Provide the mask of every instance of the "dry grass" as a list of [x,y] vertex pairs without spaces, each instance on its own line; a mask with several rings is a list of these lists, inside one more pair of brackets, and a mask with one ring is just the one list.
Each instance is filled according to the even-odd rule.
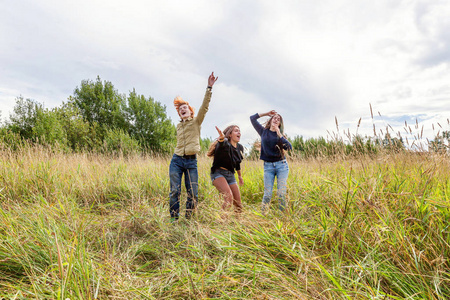
[[133,156],[129,158],[84,154],[62,154],[34,147],[16,153],[2,151],[0,161],[0,296],[9,299],[323,299],[446,299],[450,297],[449,248],[450,237],[449,184],[450,165],[446,157],[405,153],[340,160],[315,159],[291,161],[288,188],[289,210],[284,214],[277,212],[274,206],[268,216],[260,216],[259,211],[263,188],[261,162],[245,161],[243,168],[245,184],[241,189],[245,211],[238,217],[232,214],[225,220],[221,218],[221,199],[209,181],[210,158],[199,158],[199,180],[200,200],[199,211],[194,220],[170,224],[168,213],[168,174],[169,158]]

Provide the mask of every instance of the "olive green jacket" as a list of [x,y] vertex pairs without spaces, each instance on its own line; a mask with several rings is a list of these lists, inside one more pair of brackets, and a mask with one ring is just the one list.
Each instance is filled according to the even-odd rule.
[[201,106],[198,111],[198,115],[193,118],[191,117],[184,121],[180,121],[177,125],[177,144],[174,153],[180,156],[197,154],[200,150],[200,135],[201,125],[204,119],[205,115],[208,110],[209,105],[212,95],[211,88],[207,88],[202,105]]

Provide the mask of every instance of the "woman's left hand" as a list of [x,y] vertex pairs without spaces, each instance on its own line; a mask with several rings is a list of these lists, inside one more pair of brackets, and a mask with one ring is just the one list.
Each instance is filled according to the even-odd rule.
[[214,72],[212,72],[208,79],[208,85],[209,87],[213,87],[214,84],[217,80],[219,78],[214,76]]
[[242,176],[238,176],[239,181],[239,185],[242,186],[244,183]]
[[278,137],[280,138],[284,136],[282,135],[279,127],[277,126],[275,129]]

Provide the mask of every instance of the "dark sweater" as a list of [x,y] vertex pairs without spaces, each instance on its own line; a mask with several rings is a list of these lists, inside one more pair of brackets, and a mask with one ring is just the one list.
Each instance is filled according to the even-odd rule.
[[281,149],[288,150],[292,149],[290,142],[284,137],[279,138],[276,132],[270,130],[265,128],[256,120],[260,118],[259,114],[255,114],[250,117],[251,122],[253,126],[260,136],[261,138],[261,150],[260,159],[267,162],[274,162],[282,160],[285,158],[282,154]]
[[213,164],[211,168],[211,172],[213,172],[217,169],[221,167],[226,169],[234,173],[236,170],[240,170],[240,164],[243,159],[243,154],[244,149],[242,145],[238,143],[236,147],[232,146],[230,142],[225,138],[223,142],[218,142],[215,148]]

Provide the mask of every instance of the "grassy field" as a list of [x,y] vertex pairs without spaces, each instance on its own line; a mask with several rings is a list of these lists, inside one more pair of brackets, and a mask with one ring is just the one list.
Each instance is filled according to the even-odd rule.
[[291,161],[288,188],[289,210],[284,214],[277,212],[275,202],[268,216],[259,215],[263,184],[262,161],[244,161],[243,166],[245,185],[241,188],[244,210],[239,217],[231,213],[228,218],[222,219],[221,199],[209,179],[210,159],[201,157],[199,161],[200,204],[198,212],[193,220],[170,224],[168,213],[168,171],[169,159],[137,156],[126,159],[92,155],[54,153],[38,148],[29,148],[16,153],[0,152],[0,299],[450,299],[450,199],[450,165],[448,157],[405,153],[341,160],[313,160]]

